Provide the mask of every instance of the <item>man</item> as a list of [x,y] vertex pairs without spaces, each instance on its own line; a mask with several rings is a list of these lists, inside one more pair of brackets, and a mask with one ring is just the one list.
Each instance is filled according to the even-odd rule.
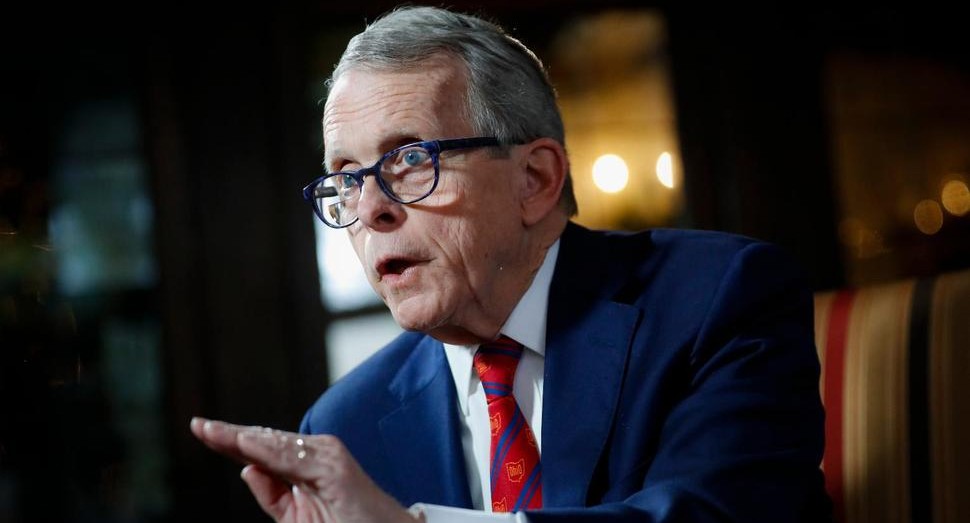
[[408,331],[327,391],[305,416],[300,435],[195,419],[191,430],[210,446],[248,464],[242,474],[261,506],[278,521],[704,521],[824,521],[828,510],[819,469],[823,443],[823,416],[818,394],[818,364],[813,346],[811,294],[777,249],[747,239],[712,233],[661,230],[630,234],[591,232],[568,222],[575,209],[561,123],[553,93],[540,63],[523,45],[480,19],[433,8],[406,8],[385,15],[352,40],[334,72],[323,120],[327,174],[304,189],[319,217],[332,227],[346,227],[369,279],[400,325]]

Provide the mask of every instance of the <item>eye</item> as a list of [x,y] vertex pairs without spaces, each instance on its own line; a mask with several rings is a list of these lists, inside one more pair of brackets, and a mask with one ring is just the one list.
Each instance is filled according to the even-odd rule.
[[418,166],[425,162],[429,157],[428,152],[422,149],[410,149],[404,152],[401,157],[402,161],[409,166],[414,167]]

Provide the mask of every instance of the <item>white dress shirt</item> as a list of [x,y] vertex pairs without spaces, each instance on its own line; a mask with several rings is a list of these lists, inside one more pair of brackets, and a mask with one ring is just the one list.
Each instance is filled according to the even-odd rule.
[[[480,380],[472,365],[478,345],[463,346],[443,344],[456,387],[462,432],[462,442],[473,506],[477,510],[471,510],[417,503],[411,509],[423,512],[428,523],[442,523],[529,522],[524,514],[491,513],[491,498],[489,473],[491,436],[486,397]],[[541,266],[528,289],[515,307],[500,332],[520,343],[525,347],[514,378],[513,393],[520,408],[534,433],[541,457],[542,439],[542,400],[548,295],[559,247],[558,239],[549,249]]]

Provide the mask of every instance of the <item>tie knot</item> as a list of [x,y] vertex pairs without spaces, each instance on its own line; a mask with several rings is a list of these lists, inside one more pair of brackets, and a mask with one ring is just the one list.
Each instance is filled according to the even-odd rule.
[[523,351],[523,346],[510,338],[503,336],[495,341],[483,344],[479,348],[474,357],[474,367],[480,378],[488,401],[500,397],[512,395],[512,387],[516,368]]

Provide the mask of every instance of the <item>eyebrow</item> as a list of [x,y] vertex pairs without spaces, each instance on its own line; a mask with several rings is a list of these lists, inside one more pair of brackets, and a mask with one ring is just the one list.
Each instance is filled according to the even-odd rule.
[[[427,140],[418,136],[414,133],[409,131],[403,131],[396,134],[385,137],[379,143],[380,155],[402,146]],[[324,150],[324,159],[322,166],[328,173],[338,171],[331,168],[335,161],[347,162],[360,164],[364,166],[360,161],[350,158],[348,154],[344,154],[344,149],[337,147],[332,152]],[[372,161],[365,166],[373,165]],[[379,157],[374,160],[376,162]]]

